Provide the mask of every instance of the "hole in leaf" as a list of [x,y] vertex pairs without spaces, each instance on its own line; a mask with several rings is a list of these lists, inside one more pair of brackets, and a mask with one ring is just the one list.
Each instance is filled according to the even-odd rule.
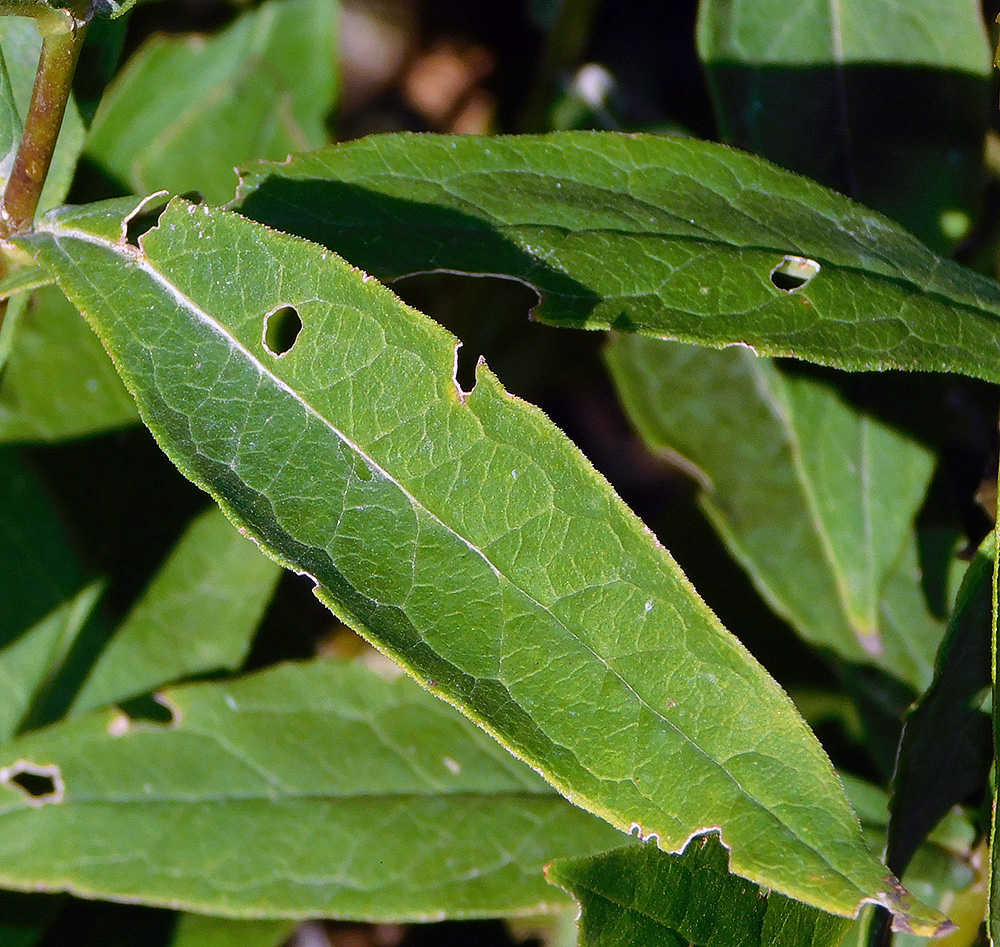
[[302,328],[302,322],[297,311],[294,307],[286,305],[275,308],[265,316],[263,342],[269,352],[276,357],[281,357],[291,350]]
[[127,218],[124,224],[124,234],[126,243],[139,249],[139,241],[142,236],[157,226],[160,218],[166,209],[167,201],[147,208],[142,208]]
[[479,357],[473,355],[473,349],[458,342],[455,349],[455,359],[454,380],[462,398],[472,393],[476,385],[476,371],[479,361]]
[[25,794],[32,805],[41,805],[51,802],[58,802],[62,800],[64,789],[59,768],[55,766],[41,766],[30,762],[20,761],[13,766],[0,771],[0,781],[15,786]]
[[775,287],[789,293],[803,288],[820,272],[820,264],[813,260],[798,256],[786,255],[783,259],[770,273],[770,280]]
[[175,724],[177,717],[174,708],[159,696],[149,695],[143,695],[118,703],[120,708],[127,716],[131,722],[140,722],[163,726],[169,726]]

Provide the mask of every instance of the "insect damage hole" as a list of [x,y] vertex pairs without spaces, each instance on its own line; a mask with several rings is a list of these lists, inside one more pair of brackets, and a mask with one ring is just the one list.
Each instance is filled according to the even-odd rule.
[[158,225],[160,218],[165,211],[169,202],[169,194],[165,191],[160,191],[148,196],[140,202],[122,222],[121,239],[123,243],[136,249],[140,249],[140,238]]
[[63,801],[64,787],[59,767],[52,765],[40,765],[25,761],[19,761],[10,767],[0,769],[0,783],[12,785],[18,788],[24,794],[31,805],[40,806],[48,803]]
[[176,707],[162,694],[145,694],[119,702],[119,707],[125,718],[125,729],[134,724],[144,723],[150,725],[165,727],[177,726],[179,715]]
[[302,328],[302,321],[296,309],[289,305],[282,305],[270,311],[264,318],[263,344],[272,355],[279,358],[288,353],[294,345]]
[[819,273],[821,268],[819,263],[809,258],[791,255],[786,255],[780,263],[772,269],[769,275],[772,283],[775,287],[789,293],[802,289]]

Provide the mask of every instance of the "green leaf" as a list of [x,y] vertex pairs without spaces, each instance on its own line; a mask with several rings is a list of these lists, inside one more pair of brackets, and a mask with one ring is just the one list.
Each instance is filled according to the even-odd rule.
[[87,155],[138,193],[164,188],[174,191],[198,190],[212,203],[230,199],[236,186],[235,165],[257,158],[283,159],[289,152],[319,147],[329,139],[323,125],[337,94],[336,58],[339,5],[333,0],[285,0],[263,4],[209,40],[197,35],[152,37],[135,55],[108,90],[95,117],[87,143]]
[[0,279],[0,302],[8,299],[18,293],[24,292],[50,285],[54,280],[43,268],[35,266],[25,266],[15,269]]
[[[0,16],[0,43],[13,94],[13,101],[19,116],[26,116],[34,83],[41,46],[41,37],[33,20],[21,17]],[[84,127],[75,104],[71,99],[67,106],[59,136],[38,206],[38,212],[42,213],[62,203],[69,189],[84,139]],[[0,163],[0,178],[6,179],[9,168]],[[13,134],[13,119],[9,115],[6,120]],[[18,117],[16,128],[19,141],[21,121]],[[5,139],[0,139],[0,152],[4,152]]]
[[861,63],[887,62],[969,73],[983,77],[990,74],[990,51],[979,5],[972,0],[957,0],[949,5],[947,16],[936,0],[914,0],[902,7],[885,0],[841,0],[834,8],[820,0],[804,0],[793,12],[779,0],[702,0],[699,11],[699,47],[711,59],[800,66],[832,65],[843,66]]
[[2,43],[0,43],[0,191],[5,187],[13,165],[21,135],[22,127],[3,53]]
[[990,684],[989,651],[990,619],[992,608],[992,576],[996,561],[995,537],[989,536],[970,565],[938,657],[934,681],[906,719],[894,776],[886,860],[899,873],[904,871],[918,846],[952,807],[979,792],[988,777],[992,754],[989,718],[980,707]]
[[85,577],[65,534],[64,528],[39,482],[10,448],[0,447],[0,593],[0,647],[6,646],[58,607],[72,600],[85,583]]
[[99,341],[75,308],[55,286],[37,291],[11,325],[10,353],[0,379],[0,442],[57,442],[134,425],[138,420],[134,401],[123,386]]
[[95,604],[101,589],[95,584],[87,585],[75,554],[68,543],[62,525],[37,480],[9,448],[0,448],[0,742],[17,732],[46,691]]
[[[403,677],[389,683],[358,665],[319,661],[277,667],[241,681],[191,685],[167,691],[161,699],[174,713],[174,723],[163,727],[105,711],[54,726],[8,745],[0,755],[0,884],[17,889],[57,890],[245,918],[334,916],[378,920],[492,916],[564,907],[565,898],[545,883],[541,868],[551,857],[590,854],[619,843],[621,833],[563,800],[530,771],[463,718]],[[13,781],[25,771],[50,779],[31,796]]]
[[933,0],[917,0],[901,5],[891,0],[804,0],[791,11],[785,0],[704,0],[699,7],[698,48],[708,76],[722,139],[821,182],[895,218],[943,253],[967,233],[982,204],[982,144],[988,112],[990,53],[980,4],[974,0],[943,4]]
[[100,16],[110,18],[116,18],[121,16],[133,7],[138,0],[91,0],[95,12]]
[[1000,285],[939,257],[883,216],[757,158],[709,142],[607,133],[567,132],[532,138],[464,138],[396,135],[370,138],[257,169],[244,180],[240,213],[324,244],[380,279],[433,269],[505,274],[533,284],[544,295],[536,315],[553,324],[586,328],[615,328],[719,347],[736,342],[751,344],[762,354],[795,356],[850,370],[894,368],[957,372],[1000,381],[997,346]]
[[[867,850],[829,762],[785,694],[707,609],[669,556],[558,429],[536,409],[511,397],[483,364],[474,391],[462,392],[453,379],[456,339],[369,278],[322,249],[229,213],[177,200],[135,247],[119,242],[124,201],[63,212],[23,239],[98,329],[161,445],[176,464],[281,561],[313,578],[320,598],[435,693],[455,704],[578,803],[623,829],[658,836],[662,848],[680,850],[693,833],[721,828],[735,872],[843,914],[853,914],[864,898],[892,906],[902,923],[930,932],[939,921],[905,898]],[[280,355],[266,346],[267,322],[292,308],[303,327],[289,350]],[[196,246],[204,265],[191,268],[187,258]]]
[[132,611],[116,631],[77,696],[72,708],[73,715],[144,693],[189,675],[222,669],[236,670],[245,658],[255,630],[281,573],[280,567],[239,534],[218,509],[213,507],[192,523]]
[[95,607],[103,588],[102,583],[96,582],[83,588],[76,596],[57,608],[0,651],[0,742],[8,740],[19,730],[41,698],[47,683],[54,678]]
[[[646,444],[655,452],[681,457],[703,486],[700,504],[732,553],[746,569],[763,597],[804,639],[855,663],[873,663],[922,691],[930,683],[934,655],[944,629],[923,601],[913,524],[934,468],[930,452],[893,428],[845,402],[833,387],[817,380],[788,376],[743,346],[716,351],[636,336],[617,336],[606,349],[606,358],[624,408]],[[912,620],[894,623],[887,601],[890,580],[902,567],[911,571],[910,581],[897,583],[891,605]]]
[[617,850],[585,859],[555,861],[545,871],[550,881],[571,891],[581,904],[580,947],[629,947],[640,944],[689,947],[837,947],[851,923],[777,894],[764,892],[727,872],[725,849],[714,835],[692,839],[682,855],[668,855],[649,845]]
[[297,925],[295,921],[281,920],[240,920],[186,913],[179,918],[170,947],[278,947],[287,942]]

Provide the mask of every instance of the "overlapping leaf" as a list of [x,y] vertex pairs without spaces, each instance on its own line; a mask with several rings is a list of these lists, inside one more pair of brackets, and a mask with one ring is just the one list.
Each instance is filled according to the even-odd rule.
[[638,944],[677,947],[837,947],[849,926],[849,922],[773,893],[768,895],[727,872],[725,851],[713,835],[692,840],[682,855],[669,855],[649,846],[618,850],[584,859],[555,861],[547,870],[548,879],[572,892],[581,903],[580,947],[631,947]]
[[721,137],[885,212],[944,252],[964,237],[978,213],[982,198],[982,144],[989,108],[990,53],[980,4],[973,0],[942,4],[932,0],[917,0],[901,5],[893,0],[805,0],[792,8],[781,0],[704,0],[699,7],[698,48],[709,79]]
[[[591,854],[619,843],[622,834],[559,797],[545,783],[457,713],[403,677],[389,683],[357,665],[315,662],[280,666],[241,681],[191,685],[166,692],[162,699],[174,712],[174,724],[162,726],[132,720],[111,710],[66,722],[8,744],[0,754],[0,884],[16,889],[59,890],[249,918],[334,916],[379,919],[490,916],[548,910],[566,904],[565,896],[545,883],[541,868],[553,856]],[[33,796],[16,782],[25,774],[37,774]]]
[[109,642],[76,697],[72,710],[74,714],[139,695],[185,676],[223,669],[236,670],[249,648],[253,634],[274,589],[281,570],[235,530],[218,509],[213,507],[190,525],[153,581]]
[[136,424],[138,417],[133,399],[124,388],[103,348],[78,312],[55,287],[36,291],[21,311],[7,314],[12,323],[4,328],[11,332],[10,352],[0,380],[0,442],[53,442],[99,433]]
[[257,158],[283,159],[289,152],[315,148],[328,141],[323,124],[337,92],[336,53],[338,3],[334,0],[285,0],[265,4],[244,15],[215,38],[194,35],[152,38],[138,51],[104,96],[87,139],[87,155],[111,174],[139,192],[165,188],[175,191],[199,190],[209,201],[221,202],[231,198],[236,184],[235,165]]
[[94,606],[100,590],[98,586],[88,584],[56,514],[36,479],[8,448],[0,449],[0,742],[10,738],[24,722],[65,659],[66,654]]
[[[693,833],[717,826],[731,851],[731,870],[837,913],[852,915],[863,898],[890,905],[902,926],[931,931],[939,921],[903,895],[863,846],[857,824],[828,761],[784,694],[706,608],[670,558],[561,433],[536,410],[512,398],[483,365],[472,393],[459,390],[453,378],[455,340],[372,280],[321,249],[230,214],[174,201],[137,248],[122,240],[123,202],[65,212],[46,221],[21,244],[34,250],[102,335],[158,440],[182,471],[216,496],[226,511],[283,562],[314,577],[321,598],[439,695],[456,704],[577,802],[622,827],[658,837],[663,848],[679,850]],[[289,351],[277,354],[264,343],[268,320],[292,307],[303,325]],[[197,247],[199,267],[188,264]]]
[[988,641],[992,605],[992,574],[997,560],[994,538],[990,536],[968,569],[944,643],[939,654],[934,682],[907,718],[896,766],[886,862],[902,873],[921,842],[951,807],[980,792],[988,775],[991,758],[988,718],[981,709],[982,699],[990,683]]
[[380,278],[437,269],[510,275],[531,283],[544,295],[537,316],[558,325],[629,330],[717,347],[744,341],[764,354],[796,356],[847,369],[895,368],[958,372],[997,381],[1000,285],[935,255],[887,218],[752,156],[706,142],[604,133],[562,133],[534,138],[463,138],[397,135],[371,138],[296,158],[282,166],[263,166],[248,174],[242,188],[241,212],[270,225],[317,240]]
[[[605,353],[625,410],[647,444],[656,452],[674,452],[696,467],[703,485],[702,507],[769,603],[808,641],[856,663],[875,663],[921,692],[927,687],[944,624],[929,613],[921,587],[913,520],[923,500],[934,464],[930,452],[898,431],[846,403],[831,386],[808,379],[787,377],[772,363],[739,346],[719,352],[632,335],[615,338]],[[909,580],[889,585],[902,571],[912,573]],[[895,623],[892,615],[904,610],[909,620]]]

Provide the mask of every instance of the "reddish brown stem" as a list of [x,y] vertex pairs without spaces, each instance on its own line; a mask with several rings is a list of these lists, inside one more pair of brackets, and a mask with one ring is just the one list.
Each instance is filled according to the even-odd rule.
[[28,230],[32,225],[69,98],[74,71],[90,17],[79,19],[65,10],[60,17],[38,21],[43,40],[38,69],[20,143],[0,207],[0,237],[5,237]]

